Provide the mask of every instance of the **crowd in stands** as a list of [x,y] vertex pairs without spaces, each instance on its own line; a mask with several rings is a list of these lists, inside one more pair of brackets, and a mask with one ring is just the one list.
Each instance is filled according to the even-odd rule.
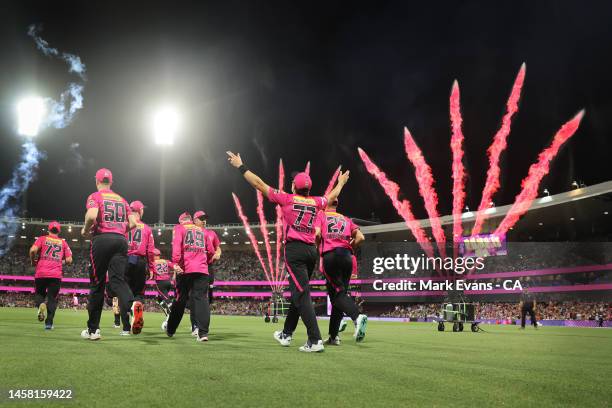
[[[603,316],[605,320],[612,320],[612,303],[598,302],[554,302],[541,302],[536,304],[536,311],[538,319],[553,320],[595,320],[597,316]],[[476,319],[495,319],[499,320],[514,319],[520,316],[520,311],[518,303],[496,302],[492,303],[476,303]],[[440,315],[441,306],[439,303],[431,304],[397,305],[390,309],[379,314],[383,317],[412,318],[432,318]]]

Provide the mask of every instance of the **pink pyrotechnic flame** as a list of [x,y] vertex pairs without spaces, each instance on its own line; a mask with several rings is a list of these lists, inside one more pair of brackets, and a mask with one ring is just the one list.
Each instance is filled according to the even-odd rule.
[[272,253],[267,226],[267,221],[265,217],[264,209],[264,205],[263,194],[258,190],[256,191],[257,197],[257,212],[259,219],[260,227],[260,231],[263,237],[266,250],[267,257],[270,274],[273,278],[273,283],[276,284],[276,280],[273,274],[274,268],[273,269]]
[[310,175],[310,168],[311,164],[310,161],[308,161],[305,168],[304,172],[309,175]]
[[419,223],[415,218],[412,212],[410,202],[406,200],[399,201],[399,193],[400,189],[398,184],[388,179],[385,173],[381,171],[378,167],[369,157],[364,150],[358,147],[358,152],[367,170],[379,183],[391,201],[398,214],[403,218],[406,224],[428,257],[433,257],[433,251],[426,235]]
[[341,170],[341,166],[338,166],[338,167],[332,176],[329,182],[324,194],[325,196],[330,193],[333,189],[337,180]]
[[246,232],[250,240],[252,246],[264,272],[269,283],[272,288],[273,286],[272,279],[269,275],[262,257],[259,250],[257,240],[252,231],[247,218],[243,212],[242,206],[236,194],[232,193],[233,200],[239,216],[242,222]]
[[453,241],[458,242],[463,233],[461,217],[465,201],[465,171],[462,159],[464,155],[463,146],[464,136],[462,130],[462,118],[460,104],[460,92],[458,82],[454,81],[450,98],[450,115],[452,127],[451,145],[452,157],[453,201],[452,213],[453,219]]
[[555,135],[551,144],[540,153],[537,162],[530,166],[527,177],[522,182],[522,189],[515,199],[514,203],[504,219],[499,225],[495,233],[502,237],[519,219],[529,208],[536,197],[537,197],[540,183],[543,178],[549,171],[550,163],[555,157],[563,144],[572,137],[578,128],[584,115],[584,110],[582,110],[562,126]]
[[[275,276],[275,280],[280,288],[281,275],[280,264],[280,259],[281,249],[283,241],[282,218],[282,212],[281,208],[278,204],[276,207],[276,253]],[[279,164],[279,174],[278,189],[282,191],[284,187],[284,183],[285,173],[283,163],[281,158]]]
[[490,163],[482,196],[475,222],[472,231],[472,235],[476,235],[480,233],[484,221],[486,217],[485,210],[489,207],[493,196],[500,186],[500,167],[499,165],[501,153],[507,148],[507,138],[511,129],[511,121],[513,116],[518,110],[518,104],[525,77],[526,67],[525,63],[523,63],[517,75],[509,98],[507,102],[507,109],[505,114],[502,119],[502,123],[500,128],[495,135],[492,143],[487,151]]
[[415,174],[419,188],[419,191],[424,201],[425,207],[429,217],[433,235],[438,245],[438,248],[442,257],[446,256],[445,246],[446,238],[440,222],[440,217],[437,208],[438,200],[437,193],[433,185],[434,181],[430,166],[426,162],[419,147],[418,147],[407,128],[404,128],[405,138],[404,136],[405,151],[409,160],[412,164],[415,170]]

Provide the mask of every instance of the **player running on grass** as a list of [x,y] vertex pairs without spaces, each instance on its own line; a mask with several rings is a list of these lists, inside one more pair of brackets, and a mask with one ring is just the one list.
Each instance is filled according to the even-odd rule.
[[349,290],[349,284],[353,269],[354,249],[362,243],[365,239],[358,226],[349,218],[337,212],[338,199],[328,204],[326,211],[320,213],[317,223],[317,228],[321,241],[319,245],[321,254],[320,269],[326,279],[327,292],[332,305],[332,311],[329,324],[329,337],[324,344],[340,345],[340,339],[338,335],[343,315],[344,313],[351,318],[355,325],[355,331],[353,336],[357,342],[361,342],[365,337],[368,317],[364,314],[360,314],[359,309],[350,295]]
[[132,292],[124,279],[124,273],[126,268],[128,245],[125,235],[128,230],[136,226],[136,220],[129,207],[126,200],[111,190],[113,179],[111,171],[103,168],[96,172],[96,186],[98,191],[90,195],[86,202],[86,212],[84,225],[81,232],[83,236],[93,235],[90,247],[90,292],[88,302],[88,310],[89,318],[87,324],[88,328],[82,331],[81,336],[86,339],[93,340],[99,340],[101,336],[99,328],[101,315],[103,307],[107,273],[109,278],[109,284],[113,293],[117,295],[121,310],[132,310],[133,317],[132,328],[133,333],[141,333],[143,322],[142,318],[143,304],[138,301],[134,301]]
[[[128,231],[126,235],[128,242],[128,259],[125,274],[125,279],[129,286],[136,300],[143,303],[147,276],[148,276],[147,270],[151,271],[153,269],[154,253],[155,248],[152,230],[149,226],[142,221],[145,207],[141,201],[134,201],[130,204],[130,208],[136,220],[136,225]],[[131,328],[129,325],[128,310],[122,310],[124,325],[121,335],[129,335]],[[138,334],[140,331],[133,330],[134,334]]]
[[168,336],[172,338],[183,316],[188,298],[193,300],[193,308],[198,324],[198,335],[196,341],[201,342],[208,341],[208,334],[210,319],[210,312],[207,294],[209,282],[208,277],[208,259],[214,255],[214,250],[211,244],[205,237],[204,229],[190,222],[187,214],[183,214],[178,221],[184,220],[174,228],[172,246],[172,262],[177,265],[176,292],[176,298],[172,306],[166,330]]
[[335,188],[324,197],[310,196],[310,191],[312,184],[309,174],[299,173],[294,177],[292,185],[292,195],[270,187],[244,165],[240,156],[228,151],[228,161],[241,172],[249,184],[258,190],[272,202],[281,205],[283,216],[284,242],[284,252],[285,264],[290,276],[289,287],[291,294],[291,303],[285,320],[284,329],[274,333],[274,338],[283,346],[289,346],[294,332],[301,317],[307,329],[308,339],[305,345],[298,349],[304,352],[318,352],[323,351],[324,347],[311,298],[309,281],[314,269],[318,255],[315,245],[315,223],[318,211],[325,209],[328,202],[336,200],[349,177],[349,171],[340,174]]
[[[222,251],[220,247],[220,241],[216,233],[212,230],[206,229],[208,216],[204,211],[200,210],[195,212],[193,217],[194,223],[204,229],[206,239],[211,243],[215,251],[213,256],[209,258],[208,262],[209,282],[208,297],[209,301],[209,305],[212,304],[213,299],[214,277],[213,263],[220,259]],[[193,303],[190,299],[189,305],[190,311],[190,317],[192,329],[192,335],[197,336],[198,332],[197,321],[192,304]]]
[[170,313],[170,309],[173,302],[173,297],[169,294],[173,287],[173,283],[176,279],[175,266],[172,262],[161,258],[161,253],[157,247],[154,251],[154,263],[149,273],[149,279],[155,281],[156,287],[158,294],[156,298],[157,302],[164,313],[167,316],[162,325],[162,330],[166,330],[168,318]]
[[62,263],[72,264],[72,252],[66,241],[58,236],[61,229],[60,223],[53,221],[48,226],[48,235],[38,237],[28,252],[32,265],[36,265],[35,274],[35,304],[38,310],[38,320],[45,323],[45,330],[49,330],[53,329],[53,321],[57,305],[57,300],[60,289],[62,274]]

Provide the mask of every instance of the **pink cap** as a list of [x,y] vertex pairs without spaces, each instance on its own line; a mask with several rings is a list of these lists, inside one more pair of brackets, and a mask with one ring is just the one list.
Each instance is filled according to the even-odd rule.
[[204,210],[198,210],[200,211],[196,211],[193,217],[194,219],[198,218],[202,218],[207,219],[208,217]]
[[103,168],[99,169],[96,173],[96,181],[101,182],[103,182],[106,178],[110,184],[113,180],[112,173],[109,169]]
[[160,250],[156,248],[153,251],[154,256],[160,256],[161,254]]
[[179,216],[178,220],[180,224],[189,223],[187,222],[192,222],[192,220],[191,216],[188,212],[184,212]]
[[303,189],[307,189],[310,190],[312,183],[310,176],[306,173],[304,172],[300,172],[294,177],[293,182],[295,186],[295,188],[299,190]]
[[61,226],[59,222],[55,221],[51,221],[48,226],[48,230],[57,229],[59,231],[61,230]]
[[145,208],[144,204],[140,201],[137,200],[130,203],[130,208],[132,211],[139,212],[143,209]]

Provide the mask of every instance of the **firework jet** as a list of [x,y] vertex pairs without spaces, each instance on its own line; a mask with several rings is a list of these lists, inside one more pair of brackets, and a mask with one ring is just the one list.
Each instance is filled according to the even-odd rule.
[[69,72],[77,75],[80,79],[82,83],[70,82],[66,90],[60,95],[59,101],[46,97],[45,102],[48,106],[46,119],[42,127],[64,128],[69,125],[77,111],[83,108],[83,97],[84,83],[86,79],[85,75],[86,67],[81,61],[80,57],[76,55],[59,51],[55,48],[51,48],[46,40],[42,39],[39,35],[39,31],[35,25],[31,25],[28,30],[28,35],[32,37],[38,49],[46,56],[60,59],[66,62],[69,68]]
[[339,176],[341,170],[341,166],[338,166],[338,167],[332,176],[325,191],[324,195],[327,196],[327,194],[329,194],[334,187],[335,184]]
[[244,215],[241,203],[235,193],[232,193],[233,200],[238,213],[238,215],[242,222],[251,244],[259,261],[269,283],[272,288],[273,284],[270,276],[267,270],[263,259],[258,248],[258,244],[257,240],[252,231],[248,221],[248,218]]
[[464,136],[462,130],[462,118],[460,104],[460,92],[458,82],[454,81],[450,98],[450,116],[452,128],[451,145],[452,156],[453,204],[452,208],[453,224],[453,241],[458,242],[463,233],[461,217],[465,200],[465,172],[462,159],[464,154],[463,147]]
[[445,258],[445,245],[446,239],[441,224],[439,214],[437,209],[438,199],[436,191],[433,185],[434,181],[430,166],[426,162],[421,151],[415,142],[407,128],[404,128],[404,142],[406,155],[413,166],[415,170],[415,174],[419,188],[419,191],[424,201],[425,208],[429,217],[433,235],[436,241],[441,256]]
[[43,156],[38,150],[33,142],[30,140],[23,144],[23,151],[19,165],[14,169],[10,180],[4,185],[0,191],[0,258],[8,251],[16,233],[18,226],[14,219],[19,216],[20,208],[20,199],[23,193],[28,187],[35,177],[39,161]]
[[381,171],[378,167],[369,157],[364,150],[358,147],[358,152],[367,170],[379,183],[391,201],[398,214],[403,218],[406,224],[428,257],[433,257],[433,252],[428,239],[424,231],[412,213],[410,202],[406,200],[399,201],[399,195],[400,189],[398,184],[388,179],[385,173]]
[[267,226],[267,222],[264,211],[264,205],[263,194],[258,190],[256,191],[257,197],[257,213],[259,218],[260,226],[260,231],[263,237],[267,256],[269,269],[271,277],[273,277],[273,283],[277,282],[273,275],[274,267],[273,269],[271,248],[269,240],[269,236]]
[[[275,276],[275,280],[277,283],[281,281],[280,260],[280,256],[282,243],[283,239],[282,224],[282,212],[281,208],[278,204],[275,208],[276,212],[276,255]],[[285,174],[282,159],[279,159],[279,173],[278,188],[281,192],[284,187],[284,182]]]
[[[23,145],[23,150],[19,163],[13,171],[11,178],[0,190],[0,257],[9,249],[18,226],[14,221],[19,215],[21,198],[35,177],[39,162],[44,156],[37,148],[32,140],[28,140]],[[47,115],[42,122],[38,130],[41,131],[47,127],[64,128],[69,125],[76,113],[83,105],[82,93],[84,88],[84,84],[70,83],[67,88],[60,96],[59,102],[49,98],[45,99]],[[38,49],[46,56],[60,58],[68,64],[70,73],[74,73],[80,78],[81,82],[85,82],[85,66],[77,55],[65,53],[60,53],[57,49],[49,47],[48,43],[39,36],[35,26],[29,26],[28,35],[32,37]]]
[[310,161],[308,161],[305,168],[304,172],[309,175],[310,175],[310,168],[311,164]]
[[484,221],[486,217],[485,210],[489,207],[493,196],[500,186],[500,168],[499,164],[501,153],[507,148],[507,138],[511,129],[511,120],[513,116],[518,110],[518,103],[525,78],[526,66],[524,62],[517,75],[509,98],[507,102],[507,110],[502,120],[501,127],[495,135],[492,143],[487,151],[490,163],[485,184],[483,191],[481,200],[476,217],[475,223],[472,229],[472,235],[476,235],[480,233]]
[[530,166],[527,177],[521,183],[522,189],[517,196],[511,208],[503,220],[499,225],[495,233],[502,236],[508,231],[529,208],[536,197],[537,197],[540,183],[544,176],[549,173],[550,162],[554,159],[562,145],[573,136],[580,124],[581,120],[584,115],[584,109],[561,127],[554,137],[552,143],[539,154],[537,162]]

